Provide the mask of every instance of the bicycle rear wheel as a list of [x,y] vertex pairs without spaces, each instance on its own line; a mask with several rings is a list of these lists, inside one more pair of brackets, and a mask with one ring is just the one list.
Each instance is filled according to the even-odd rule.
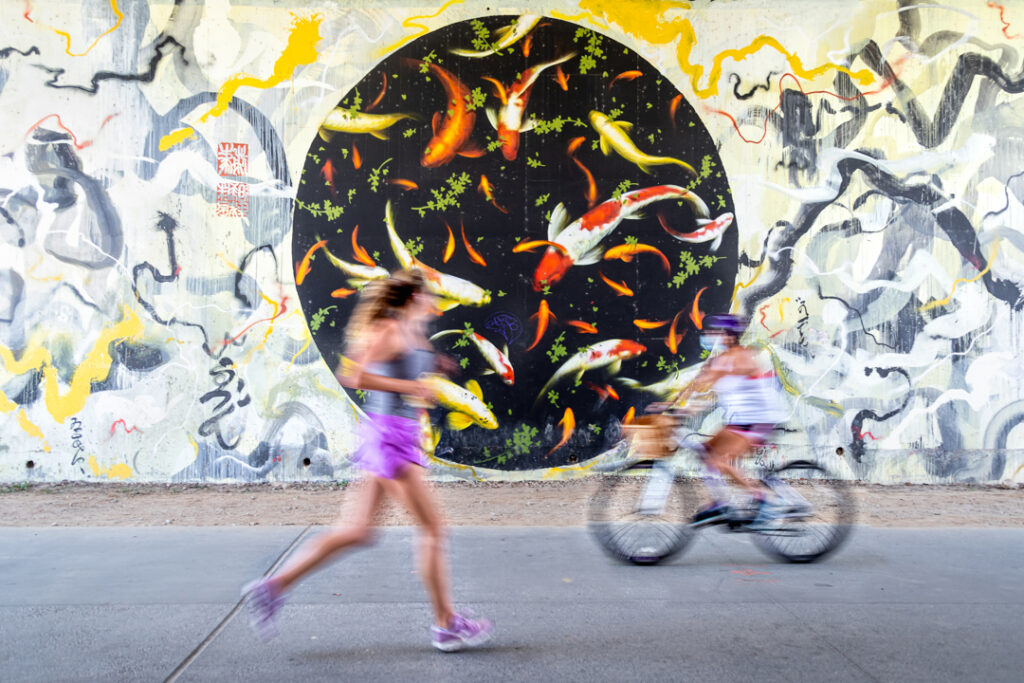
[[[683,550],[693,537],[694,531],[689,524],[696,506],[696,498],[692,487],[693,481],[673,475],[672,469],[660,471],[654,461],[647,460],[631,463],[619,470],[601,476],[598,489],[588,504],[588,527],[599,544],[616,559],[642,565],[656,564],[670,558]],[[653,488],[664,484],[670,487],[666,495],[659,495]],[[657,477],[666,477],[668,481],[658,481]],[[652,505],[652,499],[657,501],[658,505]]]
[[795,461],[780,468],[769,470],[762,478],[762,482],[774,491],[780,501],[781,517],[757,530],[753,540],[767,553],[793,563],[805,563],[819,560],[835,550],[847,539],[856,517],[855,505],[851,489],[846,483],[832,475],[819,464],[807,461]]

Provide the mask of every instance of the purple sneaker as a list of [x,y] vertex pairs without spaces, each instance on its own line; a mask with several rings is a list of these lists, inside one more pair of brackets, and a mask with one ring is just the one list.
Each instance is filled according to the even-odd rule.
[[260,579],[247,584],[242,590],[242,596],[248,607],[250,626],[264,643],[279,635],[276,620],[278,612],[285,602],[284,595],[274,592],[268,579]]
[[435,626],[431,628],[433,645],[438,649],[447,652],[457,651],[467,647],[473,647],[481,645],[489,641],[492,636],[494,628],[493,623],[486,619],[471,618],[461,613],[455,613],[452,618],[447,629]]

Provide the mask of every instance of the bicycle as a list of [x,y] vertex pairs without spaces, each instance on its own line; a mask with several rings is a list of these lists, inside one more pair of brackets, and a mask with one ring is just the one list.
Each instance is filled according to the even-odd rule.
[[[611,450],[620,449],[627,457],[605,468],[597,491],[588,502],[588,526],[598,542],[616,559],[642,565],[656,564],[680,553],[703,527],[718,526],[729,532],[750,532],[756,544],[770,555],[792,563],[814,562],[835,551],[848,537],[855,519],[855,505],[849,486],[818,463],[802,459],[784,463],[763,461],[757,464],[757,478],[775,495],[775,519],[754,525],[758,506],[752,501],[729,506],[727,514],[708,520],[695,519],[699,497],[694,488],[705,489],[698,475],[703,470],[700,460],[686,444],[696,432],[698,414],[679,412],[644,415],[633,425],[624,425],[624,438]],[[697,468],[687,467],[687,453],[697,462]]]

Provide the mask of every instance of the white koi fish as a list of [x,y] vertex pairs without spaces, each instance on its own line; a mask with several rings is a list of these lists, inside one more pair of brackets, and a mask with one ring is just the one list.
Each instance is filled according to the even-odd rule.
[[514,385],[514,372],[507,355],[507,345],[504,351],[500,350],[487,339],[475,332],[466,334],[466,330],[452,329],[440,331],[429,338],[432,341],[445,336],[456,334],[464,335],[474,343],[490,367],[484,374],[498,374],[506,385]]
[[548,390],[564,377],[573,376],[575,381],[581,379],[586,371],[608,366],[613,374],[619,371],[622,361],[639,355],[646,351],[646,347],[632,340],[618,339],[611,339],[594,344],[582,349],[563,363],[555,372],[541,390],[535,401],[535,405],[545,396]]
[[502,89],[498,92],[504,105],[497,111],[491,106],[485,110],[488,119],[497,132],[504,158],[511,161],[516,158],[519,146],[519,133],[529,131],[537,124],[533,118],[524,123],[523,118],[532,89],[537,79],[545,69],[565,62],[575,57],[577,53],[573,52],[554,60],[538,64],[525,70],[519,79],[514,82],[507,92]]
[[335,133],[339,132],[357,134],[368,134],[383,141],[389,138],[385,130],[404,119],[420,120],[418,115],[402,113],[386,114],[372,114],[352,111],[342,107],[337,107],[329,113],[320,127],[319,134],[323,140],[329,142]]
[[491,297],[487,291],[471,282],[452,275],[444,274],[428,266],[414,257],[405,246],[395,230],[391,201],[386,204],[385,221],[391,245],[397,259],[403,268],[418,268],[423,274],[429,291],[439,297],[438,306],[443,312],[460,305],[481,307],[490,303]]
[[614,121],[606,115],[593,109],[589,114],[590,123],[600,137],[600,149],[606,156],[613,150],[626,160],[637,165],[645,173],[650,173],[649,166],[672,164],[680,165],[694,177],[698,177],[694,167],[683,161],[672,157],[662,156],[651,156],[639,150],[628,134],[633,127],[631,123],[624,121]]
[[494,33],[497,40],[489,49],[480,51],[457,48],[449,48],[451,53],[460,56],[474,58],[486,57],[512,45],[525,36],[535,27],[542,17],[538,15],[528,14],[523,14],[514,23],[498,29]]
[[603,259],[603,251],[599,243],[613,231],[623,219],[638,219],[640,209],[653,202],[671,199],[679,199],[687,202],[698,216],[705,217],[709,216],[707,206],[695,193],[673,184],[643,188],[622,194],[619,199],[610,199],[595,207],[578,219],[568,225],[568,213],[560,202],[552,212],[548,228],[548,241],[560,245],[562,249],[549,246],[535,272],[533,285],[536,292],[560,280],[572,265],[590,265]]
[[650,393],[662,399],[667,399],[676,395],[692,382],[701,369],[702,364],[696,364],[690,367],[680,370],[655,383],[643,385],[634,379],[623,377],[616,379],[619,383],[628,388],[638,391]]
[[345,261],[335,256],[325,247],[322,248],[329,261],[337,268],[350,277],[349,284],[363,284],[367,282],[375,280],[386,279],[390,274],[388,270],[382,267],[376,266],[372,267]]
[[734,220],[734,215],[729,211],[712,220],[700,219],[695,220],[700,229],[692,232],[680,233],[670,228],[661,220],[663,229],[676,239],[687,243],[701,243],[712,241],[710,248],[714,252],[720,246],[724,233]]
[[462,387],[439,375],[433,374],[423,374],[419,379],[427,383],[435,393],[435,399],[438,405],[450,411],[447,417],[447,424],[451,429],[462,430],[473,424],[492,430],[498,428],[498,423],[493,413],[483,401],[480,386],[475,380],[471,380]]

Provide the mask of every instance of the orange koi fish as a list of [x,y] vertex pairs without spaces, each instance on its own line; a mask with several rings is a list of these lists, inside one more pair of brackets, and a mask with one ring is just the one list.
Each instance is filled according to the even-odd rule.
[[404,190],[418,190],[418,185],[413,181],[401,178],[394,178],[394,179],[387,180],[388,184],[395,185],[399,187]]
[[515,159],[518,153],[520,133],[530,130],[536,125],[534,120],[523,122],[525,111],[533,87],[540,74],[547,68],[561,64],[573,58],[577,54],[573,52],[548,62],[540,63],[526,69],[521,75],[509,88],[500,110],[488,107],[485,112],[490,123],[496,129],[504,158],[510,161]]
[[609,384],[605,384],[605,390],[609,396],[615,400],[619,400],[620,398],[616,390]]
[[699,226],[698,230],[686,233],[681,233],[668,226],[663,216],[658,212],[658,219],[663,229],[677,240],[690,243],[697,243],[712,242],[710,249],[714,252],[720,246],[724,233],[733,222],[734,216],[731,212],[726,212],[713,220],[703,219],[698,219],[694,222]]
[[618,80],[631,81],[643,75],[642,71],[636,70],[627,70],[617,75],[609,82],[608,87],[609,91]]
[[359,290],[354,289],[344,288],[340,288],[331,292],[330,296],[334,298],[346,298],[354,293]]
[[380,104],[387,90],[387,73],[381,70],[382,82],[381,90],[374,100],[364,109],[364,112],[370,112]]
[[560,65],[556,68],[556,72],[554,78],[559,85],[564,91],[568,91],[568,77],[563,71]]
[[671,100],[669,108],[670,117],[673,128],[677,127],[676,126],[676,115],[678,108],[681,103],[682,99],[682,95],[678,94]]
[[572,156],[579,147],[585,140],[585,136],[574,137],[568,144],[567,151],[568,155]]
[[481,179],[477,189],[493,206],[502,212],[507,214],[508,210],[497,203],[493,193],[493,187],[485,175],[481,173]]
[[574,156],[571,158],[584,174],[587,180],[587,188],[584,193],[584,197],[587,201],[589,209],[593,208],[596,204],[599,197],[594,177],[588,168]]
[[532,32],[526,36],[521,45],[523,56],[528,58],[531,50],[532,46],[533,33]]
[[532,240],[517,243],[512,250],[513,253],[530,252],[541,246],[546,246],[555,250],[564,255],[567,252],[566,247],[556,242],[552,242],[547,240]]
[[335,169],[330,159],[327,159],[322,168],[321,173],[328,185],[331,191],[332,197],[337,198],[337,193],[334,184],[334,175]]
[[571,436],[575,428],[575,421],[573,412],[571,408],[566,407],[563,417],[557,424],[562,427],[562,439],[547,453],[545,457],[550,456],[553,452],[566,444]]
[[464,224],[462,224],[461,227],[462,239],[466,250],[471,260],[479,265],[486,267],[487,263],[484,259],[471,245],[466,236]]
[[451,227],[446,222],[445,225],[448,231],[448,240],[443,255],[443,262],[446,263],[449,261],[455,250],[455,241]]
[[566,323],[576,328],[580,333],[591,334],[598,334],[598,329],[594,325],[580,320],[571,320]]
[[604,274],[599,272],[600,278],[620,296],[633,296],[634,292],[623,282],[615,282],[606,277]]
[[542,299],[537,312],[529,318],[537,318],[537,325],[535,338],[531,346],[527,348],[527,351],[531,350],[536,347],[546,331],[550,319],[558,320],[551,312],[546,299]]
[[305,278],[311,270],[310,262],[313,254],[318,249],[325,246],[327,244],[327,240],[322,240],[314,244],[307,252],[299,264],[297,266],[295,280],[297,285],[301,285]]
[[627,411],[621,421],[622,424],[627,425],[632,423],[635,417],[635,408],[631,406]]
[[672,354],[676,354],[678,350],[678,345],[681,340],[681,337],[677,335],[676,331],[679,318],[683,311],[679,311],[674,317],[668,335],[665,340],[665,344]]
[[702,322],[705,316],[706,315],[699,310],[699,300],[701,295],[708,287],[702,287],[697,293],[693,302],[692,310],[689,317],[694,322],[697,329],[702,330]]
[[358,148],[354,142],[352,148],[352,164],[356,170],[360,169],[362,165],[362,160]]
[[421,158],[421,165],[426,168],[437,168],[450,162],[458,155],[474,158],[483,156],[484,151],[469,139],[475,124],[476,114],[467,108],[467,103],[471,100],[470,91],[455,75],[435,64],[413,59],[406,59],[405,63],[420,67],[424,65],[442,83],[447,99],[447,108],[444,113],[436,111],[432,119],[433,135]]
[[594,391],[597,393],[601,401],[604,401],[609,395],[606,389],[599,386],[591,382],[588,381],[583,383],[586,387]]
[[671,274],[671,266],[667,258],[664,253],[655,247],[641,243],[633,244],[626,243],[611,248],[604,253],[604,260],[619,259],[625,262],[631,262],[636,255],[642,253],[651,253],[658,256],[667,274]]
[[659,328],[669,323],[669,320],[657,321],[653,321],[645,319],[634,319],[633,324],[641,329],[647,330]]
[[495,95],[500,99],[503,104],[507,103],[508,97],[506,90],[503,84],[496,79],[489,77],[481,77],[481,80],[486,80],[493,84]]
[[356,260],[368,266],[373,267],[377,265],[366,251],[366,250],[357,243],[357,236],[359,227],[357,224],[353,231],[351,241],[352,241],[353,255]]

